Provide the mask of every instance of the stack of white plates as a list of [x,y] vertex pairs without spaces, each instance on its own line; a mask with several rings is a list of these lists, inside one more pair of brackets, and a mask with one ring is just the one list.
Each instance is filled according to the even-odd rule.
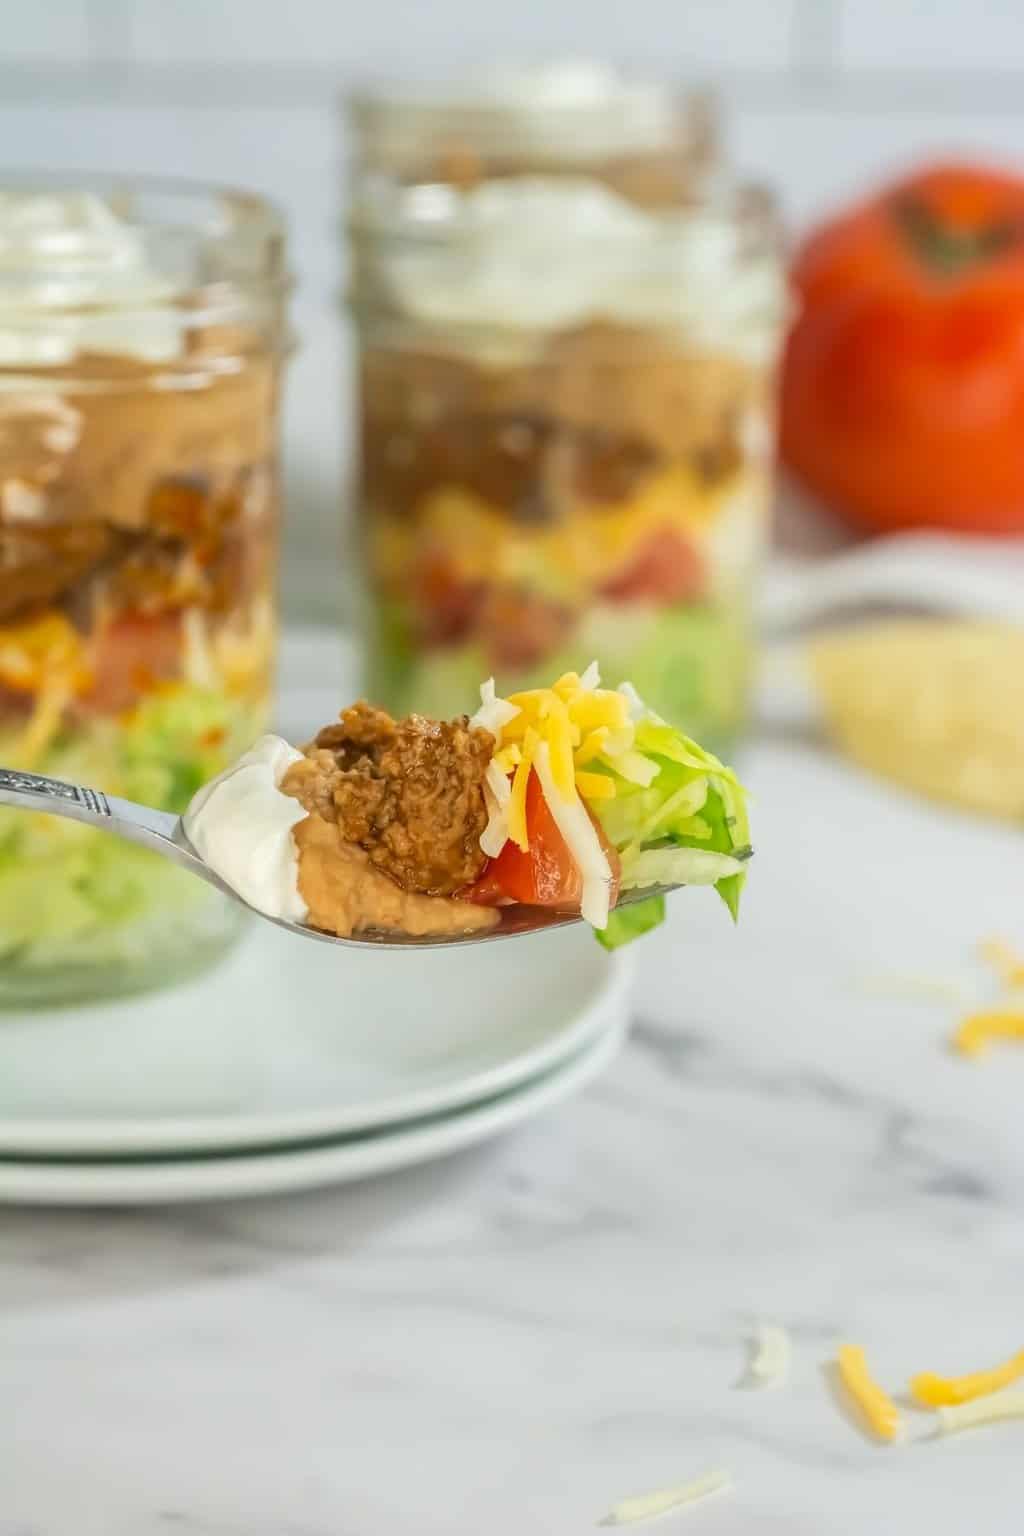
[[129,1203],[239,1196],[308,1187],[401,1168],[472,1144],[521,1122],[581,1086],[609,1060],[621,1038],[626,1018],[627,971],[621,957],[606,957],[582,926],[507,943],[406,953],[337,950],[259,927],[213,976],[153,997],[0,1019],[0,1200],[53,1203]]
[[[150,997],[0,1017],[0,1200],[36,1203],[141,1203],[251,1195],[351,1180],[421,1162],[470,1145],[511,1127],[582,1086],[609,1060],[623,1036],[628,1014],[628,962],[604,953],[583,925],[510,942],[404,953],[338,949],[309,942],[254,921],[245,940],[220,968],[206,977]],[[331,643],[308,638],[286,649],[283,729],[300,740],[328,719],[352,693]]]

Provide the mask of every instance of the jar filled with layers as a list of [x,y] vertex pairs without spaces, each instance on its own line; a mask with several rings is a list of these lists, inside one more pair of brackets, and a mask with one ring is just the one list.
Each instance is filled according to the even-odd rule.
[[[243,750],[268,723],[275,629],[278,380],[286,347],[284,239],[278,216],[258,198],[174,184],[33,181],[0,184],[0,763],[82,783],[168,811],[181,812],[197,788]],[[155,855],[67,820],[7,810],[0,812],[0,1003],[44,1002],[130,990],[180,977],[215,957],[235,930],[236,918],[221,896]]]
[[[353,308],[359,325],[361,421],[360,526],[366,582],[366,627],[371,695],[394,710],[444,714],[468,708],[481,679],[493,674],[502,692],[530,686],[597,659],[611,684],[630,679],[656,711],[697,736],[725,746],[744,722],[752,664],[751,595],[768,519],[774,376],[782,323],[784,286],[772,203],[764,191],[730,185],[711,163],[706,138],[685,139],[686,114],[659,89],[631,87],[599,72],[562,102],[556,77],[533,99],[522,81],[516,112],[500,94],[483,152],[469,146],[386,165],[382,124],[402,116],[377,104],[356,182],[351,224]],[[502,158],[493,149],[498,128],[510,141]],[[565,127],[582,100],[586,109],[574,132]]]

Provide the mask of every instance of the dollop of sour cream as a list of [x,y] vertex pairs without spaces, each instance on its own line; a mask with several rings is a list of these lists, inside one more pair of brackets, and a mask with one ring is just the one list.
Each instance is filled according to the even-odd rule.
[[458,346],[462,328],[555,331],[604,317],[628,325],[675,328],[698,344],[760,363],[771,357],[785,311],[784,279],[776,255],[744,253],[744,234],[731,214],[711,208],[645,211],[590,177],[533,175],[486,181],[468,190],[440,185],[370,189],[370,218],[385,214],[400,228],[433,237],[383,241],[377,256],[392,301],[407,317],[451,334]]
[[4,366],[57,366],[71,361],[80,351],[127,356],[150,362],[166,361],[180,354],[182,325],[172,306],[175,286],[156,269],[143,231],[117,215],[107,202],[93,193],[71,189],[58,191],[0,189],[0,363]]
[[307,814],[301,803],[278,788],[287,771],[302,755],[281,737],[267,733],[237,761],[196,793],[183,818],[184,829],[197,854],[250,905],[269,916],[302,923],[309,913],[298,887],[299,861],[292,830]]

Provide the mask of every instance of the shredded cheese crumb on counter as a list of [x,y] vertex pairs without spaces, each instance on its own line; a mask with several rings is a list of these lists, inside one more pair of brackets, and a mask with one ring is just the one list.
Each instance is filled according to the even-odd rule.
[[999,938],[989,938],[979,946],[982,958],[995,970],[1006,986],[1012,989],[1024,987],[1024,959],[1003,940]]
[[966,1056],[979,1056],[985,1053],[994,1040],[1024,1040],[1024,1009],[997,1009],[972,1014],[963,1020],[953,1036],[952,1044],[957,1051]]
[[778,1325],[762,1323],[758,1327],[754,1342],[755,1346],[748,1370],[748,1385],[762,1387],[781,1384],[788,1374],[792,1353],[790,1336],[784,1328]]
[[996,1367],[954,1378],[945,1378],[932,1373],[920,1373],[910,1381],[910,1392],[917,1401],[927,1407],[962,1404],[997,1392],[1024,1376],[1024,1351],[1020,1351],[1004,1363]]
[[891,973],[854,978],[853,987],[860,995],[897,1000],[931,1000],[959,1005],[970,1004],[973,997],[966,987],[953,980],[912,973]]
[[870,1374],[863,1349],[857,1345],[843,1344],[837,1354],[837,1367],[840,1379],[874,1434],[882,1440],[893,1441],[898,1437],[901,1426],[899,1409]]
[[658,1490],[648,1494],[630,1497],[616,1504],[598,1524],[605,1526],[619,1526],[633,1524],[652,1519],[721,1491],[731,1488],[732,1482],[728,1472],[716,1469],[688,1483]]
[[950,1433],[1011,1419],[1024,1418],[1024,1390],[1004,1392],[964,1403],[939,1406],[938,1416],[942,1433]]

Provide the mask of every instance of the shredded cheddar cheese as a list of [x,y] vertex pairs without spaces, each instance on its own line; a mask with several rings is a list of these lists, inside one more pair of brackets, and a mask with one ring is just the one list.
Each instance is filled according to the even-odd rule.
[[943,1433],[949,1433],[1015,1418],[1024,1418],[1024,1391],[1002,1393],[960,1404],[939,1406],[938,1419]]
[[1024,1010],[998,1009],[971,1014],[963,1020],[953,1037],[953,1047],[966,1056],[981,1056],[995,1039],[1024,1040]]
[[508,812],[508,835],[524,852],[529,847],[526,821],[526,795],[529,776],[539,738],[537,733],[532,727],[528,727],[523,739],[519,763],[515,770]]
[[725,1470],[716,1469],[688,1483],[658,1490],[648,1494],[630,1497],[618,1502],[599,1523],[603,1526],[617,1526],[633,1524],[652,1519],[731,1487],[731,1479]]
[[900,1415],[896,1405],[870,1374],[863,1349],[857,1345],[843,1344],[837,1353],[837,1369],[842,1383],[874,1434],[883,1441],[896,1440],[900,1430]]
[[485,794],[489,819],[479,845],[491,857],[497,857],[508,839],[526,853],[530,847],[526,807],[530,775],[536,775],[545,803],[581,875],[580,913],[598,929],[606,927],[612,883],[611,867],[585,802],[614,800],[621,780],[647,786],[659,771],[658,765],[634,749],[636,704],[625,691],[602,689],[596,663],[583,673],[567,672],[550,687],[525,690],[503,699],[497,696],[492,678],[481,687],[481,705],[470,723],[491,733],[496,744],[489,768],[511,777],[511,792],[504,798],[492,782]]
[[616,797],[616,777],[598,770],[612,768],[619,777],[646,787],[658,770],[651,760],[634,750],[635,728],[629,698],[622,691],[600,688],[596,666],[590,666],[582,676],[567,671],[551,687],[526,690],[500,700],[490,679],[481,690],[481,707],[472,722],[492,731],[497,744],[492,761],[513,778],[512,796],[508,811],[508,835],[524,852],[528,847],[525,807],[526,786],[539,744],[546,743],[552,784],[559,800],[571,805],[583,800],[606,800]]
[[66,683],[58,679],[43,686],[35,699],[30,717],[13,755],[18,760],[10,765],[29,770],[35,767],[52,744],[62,725],[65,711],[71,699],[71,692]]
[[505,774],[511,774],[522,760],[522,753],[519,746],[513,743],[503,748],[494,754],[492,760]]
[[[599,759],[620,742],[612,740],[613,734],[627,736],[624,746],[631,747],[633,737],[628,701],[616,691],[585,687],[576,673],[566,673],[551,688],[530,690],[511,695],[507,702],[516,712],[502,730],[499,751],[524,740],[531,729],[548,744],[553,778],[560,794],[568,800],[574,798],[578,789],[577,770]],[[607,789],[600,788],[598,794],[607,796]]]
[[575,776],[576,788],[585,799],[594,800],[615,798],[615,787],[613,781],[605,775],[595,772],[577,771]]
[[62,615],[48,614],[24,624],[0,629],[0,683],[13,691],[31,693],[58,682],[71,694],[88,687],[91,679],[81,638],[68,620]]
[[598,727],[587,734],[581,741],[575,752],[575,763],[578,770],[599,756],[606,750],[606,746],[610,733],[608,727]]
[[1024,959],[1000,938],[991,938],[984,941],[980,947],[981,956],[997,973],[1007,987],[1012,989],[1024,987]]
[[554,691],[541,705],[540,716],[546,727],[545,735],[548,742],[551,761],[552,776],[559,791],[566,799],[572,798],[575,791],[575,767],[573,755],[574,745],[578,745],[580,738],[578,728],[574,732],[565,703]]
[[910,1381],[910,1393],[923,1406],[932,1407],[962,1404],[997,1392],[1024,1375],[1024,1351],[1020,1351],[1004,1363],[996,1367],[954,1378],[945,1378],[932,1373],[920,1373]]

